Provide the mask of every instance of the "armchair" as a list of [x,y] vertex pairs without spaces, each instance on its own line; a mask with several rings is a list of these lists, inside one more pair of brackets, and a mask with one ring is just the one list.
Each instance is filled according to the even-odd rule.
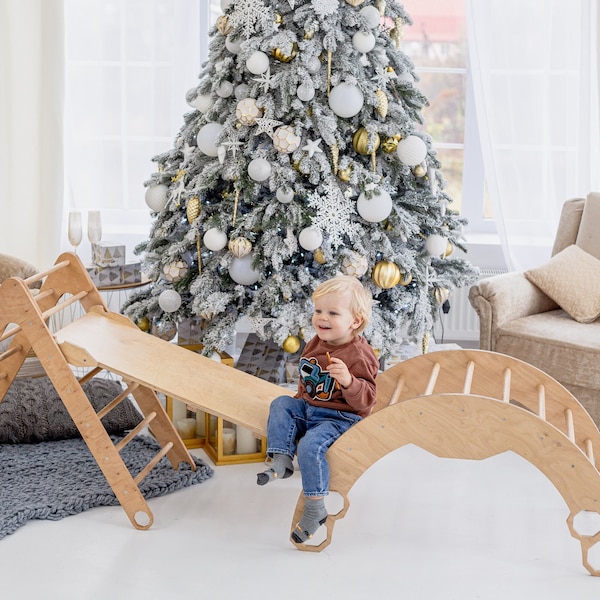
[[[536,366],[564,385],[579,400],[600,427],[600,318],[585,323],[577,321],[561,307],[539,287],[528,279],[532,271],[524,272],[512,272],[483,279],[469,290],[469,300],[480,319],[480,348],[512,356]],[[586,199],[572,199],[564,203],[552,253],[554,263],[556,255],[575,245],[600,261],[600,193],[590,193]],[[574,286],[565,291],[572,299],[583,298],[584,291]],[[600,298],[596,295],[599,285],[596,279],[592,284],[591,300],[597,308]],[[591,281],[582,275],[582,286]],[[577,265],[573,265],[570,273],[577,272]]]

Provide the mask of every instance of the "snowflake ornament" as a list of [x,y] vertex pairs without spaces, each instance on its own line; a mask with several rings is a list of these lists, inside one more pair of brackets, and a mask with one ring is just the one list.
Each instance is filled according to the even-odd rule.
[[256,134],[265,133],[271,137],[273,136],[274,129],[279,126],[284,124],[283,122],[267,118],[257,118],[256,121]]
[[312,0],[311,2],[314,10],[317,15],[324,17],[332,14],[336,12],[339,6],[339,0]]
[[235,7],[229,18],[229,22],[234,28],[241,27],[244,35],[248,39],[253,36],[256,24],[258,24],[263,27],[273,19],[272,11],[264,4],[263,0],[237,0]]
[[352,242],[359,236],[359,224],[352,221],[352,216],[355,212],[354,205],[350,198],[344,195],[336,184],[330,180],[324,186],[324,194],[312,193],[307,198],[309,206],[315,209],[316,213],[312,218],[312,226],[319,228],[328,233],[331,245],[336,249],[344,244],[345,234]]

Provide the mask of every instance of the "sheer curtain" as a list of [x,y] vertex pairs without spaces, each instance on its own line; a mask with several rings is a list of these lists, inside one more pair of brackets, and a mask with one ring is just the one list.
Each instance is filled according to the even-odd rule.
[[562,203],[571,197],[585,197],[589,191],[599,189],[597,53],[596,40],[596,0],[467,0],[469,47],[476,111],[481,140],[486,180],[506,261],[510,269],[522,269],[548,261]]
[[20,257],[43,268],[51,264],[59,249],[63,181],[62,176],[63,152],[62,148],[63,54],[63,0],[0,0],[0,179],[3,185],[2,198],[0,202],[0,252]]
[[[201,0],[65,0],[66,36],[66,60],[65,195],[62,238],[64,247],[69,248],[66,231],[68,210],[81,210],[85,227],[87,210],[101,210],[103,239],[125,244],[132,259],[135,244],[148,236],[150,228],[150,212],[144,201],[144,183],[156,169],[152,157],[171,148],[186,113],[192,110],[186,102],[186,92],[197,83],[200,66],[201,27],[205,36],[209,4]],[[84,260],[90,252],[85,233],[80,252]]]

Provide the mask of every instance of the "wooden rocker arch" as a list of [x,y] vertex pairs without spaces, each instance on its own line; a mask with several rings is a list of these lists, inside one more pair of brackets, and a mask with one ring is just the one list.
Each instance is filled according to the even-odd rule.
[[[600,478],[595,458],[600,450],[600,431],[582,405],[560,384],[540,370],[512,357],[479,350],[452,350],[431,353],[403,362],[378,376],[378,402],[375,412],[343,434],[328,451],[331,476],[330,491],[339,493],[344,501],[343,509],[326,520],[327,538],[319,545],[295,544],[300,550],[319,551],[330,544],[335,522],[344,517],[349,507],[348,492],[367,469],[384,456],[408,444],[413,444],[439,457],[481,460],[508,451],[515,452],[541,470],[560,493],[570,510],[567,522],[571,535],[581,542],[583,564],[592,575],[600,576],[600,570],[589,563],[589,551],[600,539],[600,530],[591,536],[578,532],[573,521],[581,511],[600,513]],[[294,525],[302,514],[304,499],[301,493],[293,519]]]

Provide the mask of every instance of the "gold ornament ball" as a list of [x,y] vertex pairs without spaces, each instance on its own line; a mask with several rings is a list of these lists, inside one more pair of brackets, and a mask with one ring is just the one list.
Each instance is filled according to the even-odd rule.
[[434,296],[438,304],[441,305],[449,299],[450,293],[449,289],[445,287],[434,287]]
[[298,54],[299,49],[298,44],[294,42],[292,46],[291,54],[287,55],[283,53],[282,49],[276,48],[272,49],[272,56],[277,60],[284,63],[288,63],[292,61]]
[[382,143],[382,150],[386,153],[394,153],[396,150],[399,142],[401,138],[401,135],[397,134],[394,136],[385,138]]
[[[369,134],[365,127],[360,127],[353,136],[353,146],[356,152],[362,155],[369,155],[373,151],[376,151],[380,145],[380,137],[378,133]],[[368,148],[370,139],[373,143],[373,147],[371,151]]]
[[399,282],[399,285],[405,286],[409,285],[412,281],[413,277],[411,273],[410,272],[406,273],[405,272],[401,272],[401,278]]
[[186,213],[187,219],[189,224],[192,224],[199,215],[200,213],[200,201],[198,197],[194,196],[188,200],[186,209]]
[[301,343],[298,337],[291,335],[284,340],[282,347],[284,351],[290,354],[296,353],[300,348]]
[[348,168],[338,170],[337,175],[340,180],[345,182],[349,182],[351,178],[352,172],[352,165],[351,165],[347,167]]
[[140,330],[144,332],[148,332],[150,329],[150,321],[148,317],[144,316],[137,321],[136,324]]
[[321,248],[317,248],[313,253],[313,257],[315,261],[319,264],[324,264],[327,262],[323,252]]
[[402,274],[398,265],[391,261],[384,260],[377,263],[373,268],[371,277],[374,283],[379,287],[383,289],[389,289],[397,285],[401,281]]
[[229,241],[228,248],[233,255],[238,258],[241,258],[248,255],[252,251],[252,246],[251,242],[247,239],[243,237],[238,237]]
[[422,166],[424,165],[418,164],[420,165],[415,166],[412,171],[415,176],[416,177],[420,178],[424,177],[427,173],[426,169]]

